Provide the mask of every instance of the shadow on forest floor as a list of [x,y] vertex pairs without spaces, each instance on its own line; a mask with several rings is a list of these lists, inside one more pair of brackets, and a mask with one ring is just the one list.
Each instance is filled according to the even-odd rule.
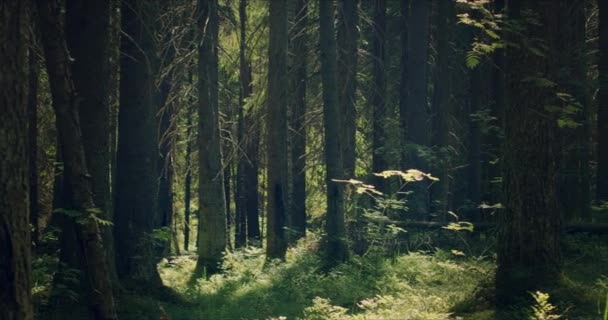
[[[159,319],[160,307],[173,319],[284,319],[365,319],[495,319],[492,302],[494,265],[490,261],[454,255],[448,251],[438,250],[433,253],[414,253],[401,255],[392,259],[376,257],[356,258],[326,274],[320,272],[321,262],[315,253],[316,240],[308,239],[289,251],[286,263],[264,266],[263,251],[258,248],[249,248],[227,254],[223,267],[224,273],[188,284],[196,262],[195,255],[182,255],[165,260],[158,266],[165,284],[180,293],[187,302],[176,304],[140,296],[125,297],[121,319]],[[605,237],[568,236],[564,248],[566,256],[564,279],[557,289],[551,292],[551,303],[558,305],[557,313],[565,312],[563,319],[596,319],[599,311],[598,303],[605,292],[598,280],[606,273],[608,262],[608,244]],[[521,318],[531,309],[527,307],[516,312]]]
[[[222,274],[192,282],[191,278],[196,262],[196,255],[188,254],[166,258],[159,265],[159,271],[168,290],[152,295],[121,295],[117,297],[120,320],[194,319],[229,320],[238,319],[368,320],[401,319],[495,319],[493,281],[494,265],[492,256],[476,257],[472,254],[464,256],[458,251],[436,249],[432,252],[414,252],[389,258],[371,254],[365,257],[354,256],[349,263],[340,266],[328,273],[321,272],[322,263],[317,254],[318,239],[313,234],[288,252],[286,262],[266,264],[262,249],[252,247],[229,253],[225,256]],[[564,278],[550,294],[549,302],[557,306],[556,314],[565,314],[561,319],[600,319],[608,284],[608,236],[567,235],[564,242]],[[505,319],[529,319],[530,306],[521,308]],[[75,309],[69,315],[78,317]]]

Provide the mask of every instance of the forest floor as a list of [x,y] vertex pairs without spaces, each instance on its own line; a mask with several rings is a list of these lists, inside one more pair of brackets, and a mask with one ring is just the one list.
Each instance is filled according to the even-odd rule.
[[[122,296],[119,301],[121,319],[159,319],[160,313],[173,320],[202,319],[220,320],[247,319],[359,320],[410,319],[493,319],[493,275],[495,267],[492,254],[482,255],[464,255],[459,251],[437,249],[400,254],[390,258],[372,254],[362,257],[355,257],[348,263],[340,266],[328,273],[321,272],[321,262],[317,254],[318,239],[313,235],[300,242],[297,247],[289,250],[286,263],[266,264],[261,248],[246,248],[226,255],[222,274],[199,280],[191,280],[196,260],[195,254],[186,254],[165,259],[158,265],[164,284],[178,293],[179,301],[139,296]],[[601,319],[608,289],[608,242],[606,237],[580,235],[568,237],[564,245],[565,259],[563,280],[551,293],[549,301],[557,306],[553,314],[562,314],[562,319]],[[513,318],[529,319],[530,307],[515,311]]]

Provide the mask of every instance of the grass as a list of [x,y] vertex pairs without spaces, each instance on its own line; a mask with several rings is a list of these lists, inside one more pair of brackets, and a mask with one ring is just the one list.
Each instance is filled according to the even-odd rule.
[[[161,319],[161,314],[167,315],[172,320],[209,319],[213,320],[260,319],[326,320],[451,319],[487,320],[496,318],[493,302],[493,278],[494,268],[493,255],[487,252],[484,258],[454,254],[450,248],[400,254],[390,258],[372,254],[362,257],[353,256],[352,260],[328,273],[321,272],[322,264],[317,254],[319,238],[313,234],[288,251],[286,263],[266,263],[262,249],[252,247],[225,254],[223,272],[208,279],[191,279],[196,262],[194,253],[166,258],[158,265],[164,284],[172,290],[154,295],[118,295],[117,302],[120,320]],[[605,236],[576,235],[567,237],[564,246],[564,277],[549,294],[548,302],[556,306],[555,313],[563,315],[560,319],[603,319],[608,288],[608,242]],[[507,319],[529,319],[530,306],[515,310],[518,315]],[[48,278],[40,277],[39,288],[48,288]],[[48,274],[48,269],[37,267],[41,271],[34,274]],[[40,260],[41,267],[53,263]],[[436,244],[424,242],[429,248]]]
[[[316,254],[317,239],[310,237],[289,251],[286,262],[265,265],[264,256],[260,248],[251,248],[227,254],[223,265],[224,273],[191,283],[189,278],[195,266],[195,256],[182,256],[163,261],[159,267],[164,283],[186,297],[188,304],[160,304],[173,320],[182,319],[352,319],[446,319],[454,312],[450,310],[463,303],[480,292],[490,281],[493,269],[492,263],[456,257],[442,251],[432,255],[419,253],[404,254],[392,259],[370,256],[353,260],[328,273],[320,272],[321,263]],[[158,319],[157,315],[129,314],[127,319]],[[150,305],[154,301],[140,301],[139,309],[159,309]],[[481,305],[490,306],[482,301],[475,301]]]

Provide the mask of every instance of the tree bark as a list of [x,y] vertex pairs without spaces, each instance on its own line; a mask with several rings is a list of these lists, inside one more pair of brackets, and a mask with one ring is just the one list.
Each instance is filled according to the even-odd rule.
[[358,24],[358,0],[346,0],[338,2],[337,48],[338,46],[338,83],[341,84],[339,97],[340,109],[340,113],[342,117],[342,130],[341,134],[344,175],[347,177],[355,177],[356,153],[356,96],[358,57],[358,41],[359,37]]
[[[104,213],[102,218],[109,221],[113,221],[111,204],[110,169],[110,108],[108,91],[111,83],[110,64],[110,39],[109,35],[110,21],[110,5],[105,1],[90,1],[68,0],[66,4],[66,26],[68,46],[71,55],[74,60],[72,66],[74,85],[80,99],[79,112],[82,135],[87,165],[92,181],[94,202]],[[114,259],[112,227],[102,227],[102,237],[108,260],[108,267],[112,278],[116,277]]]
[[63,12],[59,1],[40,1],[38,3],[40,29],[42,30],[42,41],[46,57],[46,64],[56,118],[61,152],[64,163],[64,175],[67,201],[65,209],[79,213],[75,222],[76,237],[79,245],[79,256],[88,281],[89,307],[94,319],[115,319],[116,315],[113,298],[107,259],[102,243],[101,233],[97,220],[100,209],[96,207],[93,195],[93,189],[85,158],[84,144],[81,132],[79,114],[81,99],[78,95],[73,82],[70,64],[71,57],[68,55]]
[[28,169],[29,173],[29,202],[30,222],[32,226],[31,238],[33,247],[37,245],[39,238],[39,225],[38,221],[39,213],[39,191],[38,156],[38,94],[40,66],[37,49],[37,29],[34,21],[31,28],[36,31],[31,32],[31,46],[28,59],[29,67],[27,114],[28,122],[28,151],[29,165]]
[[[430,0],[410,0],[410,21],[408,29],[408,52],[407,71],[411,80],[407,82],[407,130],[405,170],[412,168],[425,171],[427,166],[425,161],[420,154],[420,148],[428,146],[428,134],[429,128],[427,110],[428,84],[427,65],[429,42],[429,30]],[[427,187],[424,182],[413,183],[411,189],[413,193],[408,203],[411,212],[415,213],[417,219],[428,219],[429,208]]]
[[[409,73],[408,69],[409,51],[409,36],[410,4],[411,0],[400,0],[400,24],[401,28],[400,39],[400,58],[399,109],[399,113],[400,135],[401,141],[406,142],[408,138],[407,130],[408,120]],[[400,166],[402,170],[406,170],[409,165],[407,148],[401,147],[401,161]]]
[[[545,54],[555,54],[561,41],[559,12],[567,0],[515,0],[509,4],[509,18],[520,24],[523,28],[520,32],[511,34],[507,40],[520,46],[507,47],[507,93],[510,98],[505,114],[505,142],[503,154],[503,202],[505,209],[499,218],[498,245],[498,266],[496,274],[496,300],[499,307],[510,304],[530,291],[542,289],[556,283],[559,277],[561,263],[560,238],[562,217],[557,197],[560,145],[555,139],[557,132],[557,114],[545,111],[545,106],[557,103],[553,87],[544,86],[525,80],[540,77],[553,81],[557,79],[560,67],[556,59],[550,59],[536,54],[523,45],[527,39],[542,39],[548,48]],[[529,23],[533,16],[538,24]]]
[[199,201],[200,213],[199,226],[198,259],[196,269],[198,274],[210,275],[216,273],[219,269],[223,253],[226,248],[226,204],[225,200],[219,120],[218,75],[218,5],[217,0],[199,0],[199,18],[198,22],[199,42],[198,82],[199,102]]
[[320,37],[319,41],[322,83],[323,89],[323,104],[326,176],[327,198],[326,231],[324,249],[326,262],[329,267],[334,266],[348,259],[348,249],[345,237],[345,224],[343,190],[343,185],[332,180],[335,179],[344,179],[340,140],[341,125],[342,121],[339,108],[337,82],[337,59],[335,31],[333,22],[334,10],[334,1],[328,1],[320,0],[319,8]]
[[451,111],[451,89],[450,58],[453,54],[450,45],[451,38],[450,35],[454,27],[453,22],[453,1],[436,0],[436,4],[438,8],[436,25],[437,49],[435,76],[435,84],[433,100],[432,143],[436,153],[438,161],[434,164],[434,174],[438,177],[439,181],[435,182],[431,188],[431,201],[434,213],[438,215],[439,220],[446,221],[449,208],[449,195],[450,191],[449,174],[449,169],[451,162],[449,148],[450,121]]
[[239,46],[239,91],[240,105],[238,110],[237,129],[237,136],[239,149],[237,166],[235,210],[235,248],[244,247],[247,243],[247,195],[246,190],[250,187],[246,183],[246,178],[245,174],[247,167],[251,165],[250,159],[246,151],[246,146],[249,140],[245,136],[246,125],[245,122],[245,111],[246,99],[250,97],[251,93],[251,75],[250,66],[247,59],[247,4],[246,0],[239,0],[239,25],[240,29]]
[[601,201],[608,201],[608,125],[606,125],[608,122],[608,3],[605,1],[598,1],[599,15],[599,72],[599,83],[598,98],[599,102],[597,119],[598,135],[598,144],[597,148],[598,158],[598,163],[596,200]]
[[190,235],[191,230],[190,227],[190,219],[191,211],[190,213],[191,199],[192,171],[191,155],[192,153],[192,142],[193,138],[192,133],[192,116],[193,110],[189,109],[187,112],[187,121],[186,152],[185,163],[186,171],[186,175],[184,185],[184,205],[185,209],[184,216],[184,250],[189,251]]
[[157,107],[154,97],[155,93],[154,81],[158,67],[153,64],[154,40],[149,29],[155,24],[157,1],[127,0],[122,2],[121,13],[121,24],[124,35],[121,40],[120,81],[120,100],[115,195],[115,242],[122,244],[116,247],[117,274],[127,287],[155,288],[162,285],[157,269],[150,235],[153,231],[158,208],[157,187],[158,136],[156,115]]
[[27,119],[28,91],[28,55],[31,6],[29,1],[19,1],[1,0],[0,5],[0,60],[0,115],[0,155],[0,227],[0,318],[10,320],[33,320],[33,310],[31,296],[31,249],[28,192],[28,156],[26,147],[28,142]]
[[293,240],[296,240],[306,235],[306,135],[306,112],[307,108],[306,101],[307,76],[308,40],[307,30],[308,24],[308,0],[297,0],[295,4],[294,14],[294,24],[292,28],[292,47],[293,53],[292,80],[294,89],[291,120],[292,162],[291,172],[293,185],[292,206],[293,226],[295,234]]
[[288,170],[287,145],[287,62],[288,32],[287,17],[287,0],[270,1],[270,28],[269,51],[268,85],[267,132],[267,198],[267,259],[284,259],[287,247],[287,236],[284,229],[287,224],[288,192],[288,184],[287,180]]
[[[372,58],[372,72],[373,84],[372,93],[370,98],[373,111],[372,168],[372,173],[378,173],[388,169],[388,163],[386,155],[387,151],[387,138],[386,125],[387,113],[385,100],[386,92],[385,60],[386,60],[385,44],[386,38],[386,5],[385,0],[374,0],[374,15],[372,25],[373,30],[372,35],[372,48],[371,52]],[[374,185],[381,191],[386,191],[387,186],[385,178],[374,176]]]
[[562,208],[566,221],[591,221],[590,162],[591,153],[590,96],[587,90],[586,43],[586,31],[585,2],[570,0],[560,13],[563,23],[568,26],[563,32],[561,46],[558,57],[561,66],[568,68],[569,72],[561,76],[559,80],[566,92],[572,96],[573,100],[568,105],[578,107],[577,112],[571,117],[578,125],[574,128],[560,128],[560,133],[563,140],[562,165],[562,182],[560,193]]
[[[167,103],[168,98],[171,88],[170,79],[164,79],[161,88],[161,98],[158,107],[158,127],[159,139],[158,144],[159,148],[158,167],[158,200],[159,204],[158,211],[158,219],[154,228],[165,228],[166,231],[172,232],[171,228],[174,216],[173,204],[174,200],[173,193],[173,178],[174,174],[173,153],[173,147],[175,142],[173,117],[174,115],[174,106]],[[171,254],[171,240],[169,238],[160,245],[158,252],[162,257]]]

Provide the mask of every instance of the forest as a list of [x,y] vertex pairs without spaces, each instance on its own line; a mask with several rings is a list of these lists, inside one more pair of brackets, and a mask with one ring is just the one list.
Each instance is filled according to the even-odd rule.
[[241,320],[415,320],[539,320],[572,319],[608,320],[608,0],[0,0],[0,320],[65,319],[119,320]]

